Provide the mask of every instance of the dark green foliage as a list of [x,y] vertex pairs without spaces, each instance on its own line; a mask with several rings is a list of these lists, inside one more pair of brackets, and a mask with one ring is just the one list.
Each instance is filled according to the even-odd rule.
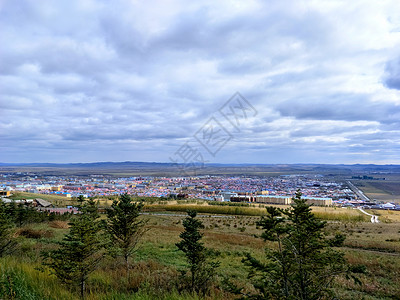
[[138,243],[144,232],[145,220],[139,220],[139,213],[143,207],[143,203],[135,203],[127,193],[120,196],[119,200],[115,199],[110,208],[106,210],[107,215],[106,228],[111,237],[112,247],[115,255],[123,257],[127,270],[129,270],[129,260],[135,252]]
[[7,212],[6,205],[2,202],[0,200],[0,257],[4,255],[9,253],[16,245],[16,243],[13,237],[13,224]]
[[359,265],[354,265],[349,267],[350,272],[358,274],[365,274],[367,273],[367,269],[365,265],[363,265],[357,264]]
[[190,272],[189,285],[189,289],[193,292],[199,293],[204,295],[208,290],[215,275],[216,269],[220,264],[217,262],[208,262],[207,255],[207,249],[201,241],[203,234],[199,231],[205,227],[200,220],[196,219],[197,211],[188,210],[188,217],[183,220],[184,231],[180,235],[181,241],[175,245],[180,250],[184,252],[188,263]]
[[88,201],[81,203],[80,208],[81,213],[74,217],[69,224],[70,226],[70,231],[59,244],[60,246],[58,249],[44,254],[44,265],[48,266],[53,274],[54,274],[64,283],[68,285],[79,286],[82,299],[85,293],[85,285],[89,275],[97,268],[99,263],[104,256],[104,241],[101,224],[98,219],[99,217],[97,210],[97,206],[93,199],[89,199]]
[[[89,198],[85,201],[84,199],[82,203],[77,207],[79,207],[82,214],[86,214],[87,215],[95,220],[95,219],[99,218],[98,207],[98,205],[93,198]],[[78,199],[80,199],[81,196],[80,195]]]
[[328,240],[328,242],[329,246],[334,247],[339,247],[343,246],[343,244],[346,238],[346,236],[340,233],[337,233],[332,239]]
[[20,227],[26,223],[27,223],[28,220],[31,214],[33,209],[27,206],[26,206],[22,203],[18,203],[16,211],[15,220],[16,224]]
[[84,204],[85,200],[85,197],[83,195],[79,195],[76,199],[76,200],[78,203],[78,205],[76,206],[80,207]]
[[326,223],[315,218],[309,205],[301,197],[301,193],[297,192],[291,208],[285,210],[267,206],[267,215],[256,224],[264,229],[262,236],[265,240],[272,241],[277,244],[276,250],[266,248],[266,261],[262,262],[248,254],[243,261],[250,269],[249,277],[253,280],[253,284],[259,293],[250,297],[254,299],[323,299],[331,295],[330,287],[334,278],[338,275],[346,272],[346,263],[343,253],[334,250],[330,247],[344,243],[344,236],[338,234],[333,240],[325,237],[323,230]]
[[68,213],[62,214],[51,212],[37,210],[37,209],[28,205],[21,203],[16,203],[13,201],[5,205],[7,214],[16,226],[21,227],[27,224],[33,223],[37,223],[56,220],[69,220],[72,214]]
[[28,223],[34,222],[36,218],[35,217],[37,211],[33,208],[28,206],[23,203],[18,203],[18,204],[13,201],[7,205],[7,209],[6,209],[8,214],[15,224],[15,225],[20,227]]

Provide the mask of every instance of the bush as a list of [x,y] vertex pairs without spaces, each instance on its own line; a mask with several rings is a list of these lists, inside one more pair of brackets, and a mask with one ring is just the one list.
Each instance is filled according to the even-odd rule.
[[28,238],[38,239],[43,238],[50,238],[54,236],[53,232],[49,230],[37,230],[30,228],[20,228],[16,233],[17,236],[22,236]]

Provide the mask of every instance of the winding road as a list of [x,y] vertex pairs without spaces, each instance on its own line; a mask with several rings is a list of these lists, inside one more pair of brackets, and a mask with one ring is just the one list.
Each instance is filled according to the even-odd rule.
[[365,211],[361,208],[358,208],[361,212],[369,216],[371,216],[371,223],[379,223],[378,216],[370,214]]

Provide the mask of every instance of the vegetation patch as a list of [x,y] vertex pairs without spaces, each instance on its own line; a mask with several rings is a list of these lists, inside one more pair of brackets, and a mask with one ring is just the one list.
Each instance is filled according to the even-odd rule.
[[65,229],[69,228],[68,222],[67,221],[53,220],[55,221],[51,221],[48,223],[51,228],[60,229]]
[[[276,241],[264,241],[261,237],[265,227],[258,216],[239,214],[207,213],[215,216],[197,215],[198,220],[205,226],[198,231],[203,235],[204,255],[211,261],[219,261],[219,266],[212,275],[213,280],[203,297],[199,288],[190,291],[190,266],[184,252],[175,245],[181,241],[180,235],[185,231],[184,225],[185,216],[181,213],[194,208],[234,209],[257,211],[266,215],[268,210],[249,206],[210,205],[206,203],[178,201],[170,201],[166,204],[147,204],[142,208],[164,209],[168,206],[175,206],[182,210],[173,210],[164,215],[139,215],[136,221],[147,220],[144,225],[145,229],[141,238],[130,255],[128,268],[120,245],[114,249],[117,255],[101,250],[101,258],[85,279],[85,299],[237,299],[244,295],[235,295],[233,287],[240,287],[244,294],[257,294],[257,290],[248,277],[248,271],[241,262],[248,252],[258,262],[266,263],[266,249],[271,253],[280,249]],[[339,233],[347,235],[343,247],[335,247],[344,254],[348,269],[362,271],[358,276],[360,284],[342,274],[337,276],[332,282],[331,290],[337,299],[399,299],[400,271],[400,246],[399,241],[400,225],[393,217],[393,222],[374,224],[357,219],[361,215],[357,210],[311,207],[317,224],[322,220],[326,220],[323,236],[329,241]],[[32,218],[29,222],[16,218],[5,219],[5,234],[11,231],[19,244],[15,250],[8,252],[0,260],[0,299],[79,299],[79,293],[73,285],[63,283],[46,268],[42,266],[43,258],[39,253],[58,250],[64,242],[73,243],[77,241],[64,239],[71,229],[68,224],[86,214],[71,216],[72,220]],[[105,241],[109,238],[104,223],[108,216],[104,214],[94,220],[98,224],[99,238]],[[121,213],[113,223],[117,226],[126,214],[122,212],[130,206],[127,200],[121,209]],[[119,234],[114,236],[114,245],[118,245],[115,241],[125,236]],[[66,261],[73,261],[64,256],[60,261],[63,266]],[[45,231],[51,232],[53,236],[46,238]],[[395,212],[391,213],[386,216],[396,216]],[[95,259],[100,257],[94,254]],[[23,225],[19,226],[21,220]]]
[[45,238],[49,238],[54,237],[54,233],[50,230],[36,230],[28,227],[26,228],[21,228],[16,231],[16,236],[22,236],[26,238],[38,239]]

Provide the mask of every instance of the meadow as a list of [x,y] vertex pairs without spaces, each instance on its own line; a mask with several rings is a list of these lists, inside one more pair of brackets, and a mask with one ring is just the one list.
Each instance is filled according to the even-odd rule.
[[[179,293],[179,275],[186,265],[185,258],[175,245],[179,240],[179,233],[183,231],[182,221],[188,208],[198,210],[200,219],[204,224],[204,242],[212,259],[220,262],[217,280],[207,299],[233,299],[237,297],[224,289],[224,279],[228,278],[246,291],[251,291],[252,287],[247,279],[248,270],[241,261],[246,251],[262,259],[265,247],[275,247],[272,243],[263,241],[260,237],[261,231],[255,223],[265,212],[265,206],[246,206],[208,205],[200,200],[176,201],[170,203],[160,202],[150,199],[141,218],[147,219],[147,230],[136,253],[132,271],[128,276],[117,260],[108,258],[103,261],[100,267],[89,277],[87,299],[197,299],[197,296]],[[347,238],[340,250],[344,252],[350,264],[366,266],[366,273],[360,275],[360,285],[344,277],[336,278],[335,291],[339,299],[400,299],[400,219],[400,212],[380,212],[384,222],[376,224],[370,223],[358,210],[327,207],[313,207],[316,216],[328,221],[326,234],[332,235],[338,232],[346,233]],[[68,231],[68,222],[58,220],[41,223],[27,224],[17,230],[15,234],[20,244],[12,255],[0,259],[1,279],[0,299],[78,299],[78,294],[60,283],[48,270],[41,270],[41,251],[56,248],[56,244]]]
[[[213,201],[207,201],[199,199],[179,200],[165,200],[155,197],[131,197],[137,200],[145,202],[144,212],[185,212],[189,209],[193,209],[201,213],[229,215],[258,216],[265,215],[266,211],[265,208],[267,204],[229,203],[225,203]],[[370,218],[357,210],[349,208],[329,207],[312,206],[312,211],[321,219],[333,221],[369,221]],[[10,198],[15,199],[23,199],[42,198],[52,203],[58,207],[65,207],[68,205],[76,205],[78,204],[75,198],[66,198],[61,196],[41,194],[37,194],[22,192],[17,192]],[[96,198],[100,208],[109,207],[112,202],[112,197],[105,196]],[[273,206],[281,208],[288,208],[288,205],[276,205],[268,204],[268,206]]]
[[371,199],[378,201],[400,203],[400,176],[392,174],[388,174],[390,175],[385,175],[386,180],[354,180],[353,183],[361,190]]

